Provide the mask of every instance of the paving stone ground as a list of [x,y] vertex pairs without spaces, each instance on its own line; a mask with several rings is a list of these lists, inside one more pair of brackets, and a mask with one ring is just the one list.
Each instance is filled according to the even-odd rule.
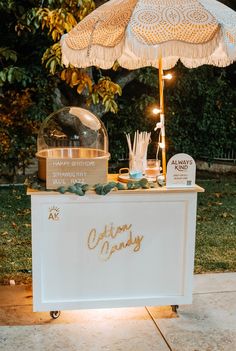
[[236,351],[236,273],[221,273],[216,274],[195,275],[194,280],[194,292],[193,305],[181,305],[177,315],[171,310],[170,306],[156,307],[128,308],[96,310],[70,311],[63,311],[61,316],[56,320],[51,319],[48,312],[38,313],[32,312],[32,294],[31,287],[23,286],[0,286],[0,351],[49,351],[53,350],[62,351],[170,351]]

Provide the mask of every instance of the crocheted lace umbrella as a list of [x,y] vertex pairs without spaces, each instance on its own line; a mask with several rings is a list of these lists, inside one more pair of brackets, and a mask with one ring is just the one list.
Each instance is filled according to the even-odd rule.
[[197,67],[204,64],[209,64],[222,67],[231,64],[236,58],[236,12],[216,0],[111,0],[98,8],[86,17],[61,40],[63,62],[66,66],[70,63],[76,67],[84,68],[91,66],[98,66],[104,69],[111,68],[116,60],[123,68],[134,69],[149,66],[159,67],[161,123],[162,144],[164,148],[162,154],[163,173],[166,173],[165,146],[164,109],[163,88],[163,69],[171,69],[179,59],[186,66],[190,68]]

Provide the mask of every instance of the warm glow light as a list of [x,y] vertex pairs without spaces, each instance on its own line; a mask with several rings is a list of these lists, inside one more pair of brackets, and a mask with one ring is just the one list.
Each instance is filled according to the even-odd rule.
[[154,112],[152,113],[156,115],[162,112],[161,111],[159,108],[158,108],[153,108],[152,112]]
[[[92,308],[92,309],[77,310],[73,310],[63,311],[63,313],[59,319],[60,320],[61,320],[67,324],[88,322],[93,321],[105,321],[103,322],[115,320],[113,321],[122,320],[128,320],[132,318],[139,315],[139,309],[137,308],[116,308],[96,309]],[[142,317],[140,313],[140,315],[140,320]],[[170,309],[171,308],[166,306],[166,307]]]
[[169,74],[163,76],[163,79],[170,80],[173,78],[172,74],[169,73]]

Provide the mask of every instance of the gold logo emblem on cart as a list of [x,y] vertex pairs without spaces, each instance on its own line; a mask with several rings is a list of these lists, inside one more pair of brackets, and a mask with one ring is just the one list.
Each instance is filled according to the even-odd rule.
[[53,206],[49,208],[48,220],[58,221],[59,219],[60,209],[58,207],[54,206]]
[[88,235],[87,247],[91,250],[97,249],[101,258],[105,261],[109,260],[113,254],[124,249],[131,248],[133,252],[138,252],[141,248],[141,243],[143,239],[143,235],[133,235],[132,224],[126,224],[118,226],[110,225],[105,225],[104,230],[100,232],[95,228],[91,229]]

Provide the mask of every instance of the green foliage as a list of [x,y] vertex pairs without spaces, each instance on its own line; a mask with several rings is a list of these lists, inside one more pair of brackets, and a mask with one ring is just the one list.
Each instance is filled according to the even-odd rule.
[[96,184],[94,187],[96,194],[101,195],[105,195],[109,193],[112,189],[116,188],[117,184],[116,182],[110,182],[106,184]]
[[175,152],[186,152],[197,158],[205,157],[210,161],[219,154],[220,149],[228,150],[232,150],[236,148],[236,107],[235,103],[236,99],[236,93],[228,79],[225,70],[205,66],[197,69],[189,70],[179,65],[175,70],[175,82],[167,90],[167,111],[166,115],[168,139],[172,141],[170,147]]
[[12,50],[7,47],[0,47],[0,58],[3,59],[3,57],[6,61],[10,60],[16,62],[17,60],[17,55],[16,51]]
[[21,118],[32,103],[29,90],[26,89],[20,93],[8,92],[4,97],[0,97],[0,137],[1,141],[0,148],[1,161],[0,166],[0,171],[4,173],[5,168],[9,168],[14,176],[16,168],[21,168],[24,170],[29,163],[29,161],[35,154],[34,138],[33,134],[37,127],[37,125],[33,120]]
[[[167,143],[167,150],[169,158],[173,153],[184,152],[189,154],[196,158],[204,157],[209,161],[218,156],[222,150],[236,150],[236,91],[234,86],[236,71],[235,64],[226,69],[205,66],[194,69],[188,69],[179,63],[172,71],[174,77],[173,81],[166,81],[165,90],[165,112]],[[136,80],[132,82],[124,89],[122,98],[119,99],[119,110],[115,118],[107,113],[105,121],[110,138],[110,150],[113,161],[128,158],[128,152],[124,132],[132,133],[135,129],[152,131],[152,142],[148,150],[149,157],[154,157],[158,141],[158,132],[154,132],[154,128],[160,117],[152,115],[152,110],[155,105],[159,105],[159,91],[157,70],[153,68],[145,68],[140,70]]]
[[76,90],[78,94],[82,94],[81,93],[86,90],[90,93],[92,92],[92,87],[93,83],[89,75],[84,70],[73,67],[64,68],[60,75],[60,78],[64,81],[72,88],[76,87]]
[[[66,186],[62,186],[54,190],[60,193],[64,194],[67,192],[80,196],[84,196],[88,190],[93,191],[98,195],[105,195],[114,190],[127,190],[144,189],[148,189],[155,186],[153,184],[149,184],[148,179],[143,178],[138,181],[132,181],[130,180],[127,184],[123,184],[119,182],[111,181],[107,183],[102,183],[104,184],[99,183],[92,186],[82,183],[76,183],[67,187]],[[51,191],[50,189],[46,190],[45,183],[40,180],[35,176],[27,177],[26,185],[31,188],[40,191]]]
[[[139,84],[139,80],[134,80],[123,89],[122,97],[118,99],[119,109],[115,117],[111,114],[106,114],[104,117],[104,122],[108,132],[109,138],[109,149],[111,153],[112,161],[116,162],[120,160],[128,159],[128,148],[125,133],[129,133],[134,134],[135,130],[152,132],[151,139],[151,143],[148,149],[148,155],[150,158],[155,157],[156,153],[158,138],[158,133],[154,132],[154,128],[158,118],[152,115],[152,108],[155,104],[157,92],[156,88],[152,90],[148,85]],[[144,74],[142,69],[140,74]]]
[[0,71],[0,87],[5,85],[5,83],[13,84],[16,83],[22,83],[22,86],[25,87],[31,82],[31,78],[27,71],[23,68],[10,65],[10,66],[7,67]]
[[155,68],[149,67],[140,70],[139,75],[137,78],[138,81],[153,88],[156,88],[157,86],[158,76],[158,72]]
[[115,100],[115,95],[121,96],[122,94],[122,90],[120,86],[112,81],[110,77],[103,77],[98,80],[98,83],[94,86],[92,96],[92,100],[94,104],[98,104],[101,100],[102,103],[105,107],[105,112],[109,111],[115,113],[118,111],[118,106]]
[[81,20],[95,8],[95,3],[91,0],[83,0],[77,1],[70,0],[66,1],[48,1],[48,8],[45,1],[44,7],[39,8],[36,13],[38,20],[41,25],[43,32],[46,28],[47,35],[51,37],[54,42],[58,42],[47,48],[42,57],[42,62],[52,75],[56,75],[61,79],[79,94],[86,96],[86,103],[88,106],[92,103],[105,105],[105,112],[117,113],[118,106],[115,100],[118,95],[121,95],[121,87],[117,84],[111,81],[111,77],[100,76],[97,81],[94,79],[93,74],[96,69],[95,67],[90,70],[90,74],[84,69],[77,69],[71,65],[68,67],[64,67],[61,62],[61,50],[59,41],[64,33],[68,32]]
[[[42,71],[31,67],[31,75],[26,77],[19,75],[18,79],[19,88],[16,91],[16,82],[11,80],[8,75],[9,82],[3,86],[4,94],[0,94],[0,137],[1,141],[0,148],[0,174],[15,175],[16,171],[21,169],[24,173],[25,169],[30,163],[36,152],[36,137],[39,126],[39,121],[50,112],[53,105],[52,99],[54,95],[55,86],[48,84],[47,80],[43,78]],[[29,87],[24,89],[26,82]],[[10,89],[11,83],[15,89]],[[11,72],[9,68],[8,72]],[[1,71],[0,78],[2,73]]]
[[31,7],[27,9],[26,10],[23,6],[22,8],[18,9],[19,13],[19,15],[17,14],[15,29],[17,36],[22,38],[27,32],[32,35],[37,33],[38,28],[39,30],[40,25],[39,18],[38,20],[37,13],[37,8]]
[[99,195],[104,195],[108,194],[111,190],[115,189],[120,190],[126,190],[145,189],[149,189],[150,187],[149,183],[148,183],[147,179],[144,178],[138,181],[129,181],[127,184],[127,185],[119,183],[120,182],[111,182],[104,184],[96,184],[94,187],[95,192]]
[[42,63],[46,63],[45,66],[53,76],[56,72],[59,66],[60,68],[61,66],[61,48],[59,43],[55,43],[46,50],[42,58]]
[[3,1],[0,1],[0,11],[3,10],[7,12],[11,12],[15,7],[15,0],[7,0]]
[[141,189],[139,188],[144,189],[149,189],[150,187],[150,186],[147,179],[145,178],[143,178],[138,181],[129,181],[127,184],[127,189],[130,190]]
[[[30,0],[22,3],[15,1],[9,1],[6,3],[0,2],[0,29],[1,33],[0,54],[0,137],[1,141],[0,150],[0,175],[5,174],[14,176],[17,170],[21,169],[23,172],[30,162],[36,151],[36,138],[39,122],[51,112],[55,105],[55,94],[56,80],[55,78],[48,80],[46,73],[42,68],[40,55],[47,46],[47,40],[43,39],[41,33],[36,33],[39,26],[37,21],[35,8],[31,8],[38,3]],[[39,48],[35,43],[43,46]]]
[[0,71],[0,87],[4,86],[5,83],[11,83],[9,84],[20,83],[20,81],[25,88],[27,85],[31,80],[30,76],[25,69],[25,68],[14,66],[12,64],[8,65],[7,61],[12,61],[15,63],[17,60],[17,55],[16,51],[11,49],[7,47],[0,47],[0,59],[2,63],[3,68]]
[[51,10],[48,8],[39,8],[36,14],[40,23],[41,23],[42,29],[47,28],[48,30],[48,35],[52,37],[53,41],[55,41],[60,40],[61,36],[66,32],[69,32],[77,23],[77,22],[73,15],[62,8]]

